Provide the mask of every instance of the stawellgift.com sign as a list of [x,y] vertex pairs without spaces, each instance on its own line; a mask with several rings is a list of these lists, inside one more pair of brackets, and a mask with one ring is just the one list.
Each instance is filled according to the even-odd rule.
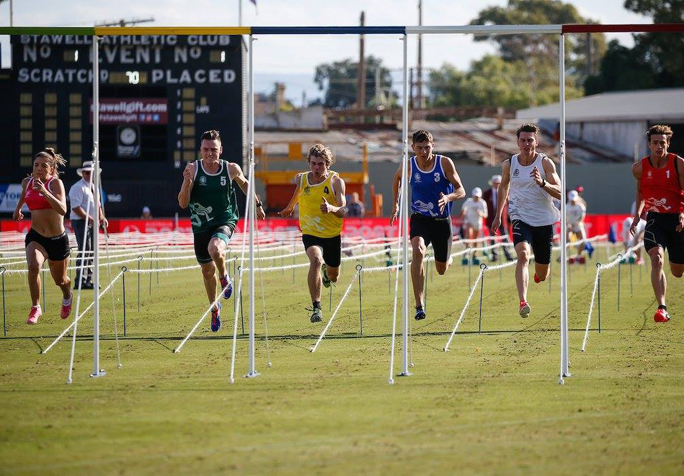
[[[134,98],[130,99],[124,98],[100,98],[100,124],[167,124],[168,120],[168,108],[167,99],[163,98]],[[92,124],[92,102],[91,100],[90,109],[90,121]]]

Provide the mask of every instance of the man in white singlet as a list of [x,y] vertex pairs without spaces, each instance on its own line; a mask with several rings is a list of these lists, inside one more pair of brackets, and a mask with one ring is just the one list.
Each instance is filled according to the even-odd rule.
[[581,256],[582,252],[585,248],[586,231],[585,230],[584,221],[586,214],[586,206],[582,203],[583,201],[576,190],[571,190],[568,195],[568,202],[566,206],[567,232],[567,238],[569,243],[571,232],[579,242],[577,246],[577,256],[568,258],[570,263],[576,262],[584,263],[585,259]]
[[496,215],[492,224],[491,231],[494,236],[500,225],[504,205],[509,199],[509,216],[512,223],[514,245],[517,256],[517,264],[515,274],[520,303],[519,310],[520,317],[527,317],[532,309],[527,301],[527,291],[529,278],[528,269],[531,251],[534,253],[535,265],[534,279],[537,284],[548,277],[553,235],[553,225],[560,218],[559,211],[553,204],[553,198],[561,199],[560,180],[556,172],[554,163],[546,155],[537,152],[539,128],[533,124],[524,124],[517,131],[519,153],[502,163],[502,181],[499,194]]

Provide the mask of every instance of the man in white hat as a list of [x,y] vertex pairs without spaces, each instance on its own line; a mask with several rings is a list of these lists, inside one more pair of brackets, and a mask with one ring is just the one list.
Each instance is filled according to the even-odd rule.
[[[71,206],[70,220],[72,228],[76,236],[79,250],[79,258],[77,262],[78,271],[74,283],[74,288],[79,288],[79,282],[82,289],[93,289],[92,277],[92,257],[83,254],[93,250],[93,241],[92,228],[95,210],[92,177],[93,161],[84,161],[82,167],[77,169],[77,174],[82,178],[69,189],[69,199]],[[107,222],[98,203],[97,209],[102,227],[107,228]],[[83,275],[80,274],[83,268]]]
[[[502,176],[497,174],[492,176],[488,183],[491,187],[483,192],[483,199],[487,206],[487,216],[486,221],[487,229],[490,230],[493,222],[496,215],[498,199],[499,189],[502,180]],[[509,243],[508,236],[508,218],[505,209],[502,215],[502,222],[499,227],[498,231],[503,238],[500,242],[504,243]],[[512,261],[513,259],[507,246],[503,248],[507,261]],[[498,248],[492,249],[492,261],[498,261]],[[491,245],[496,244],[496,240],[492,239],[490,242]]]
[[[487,208],[486,204],[482,198],[482,191],[479,187],[475,187],[471,193],[471,197],[466,200],[462,207],[461,216],[463,220],[464,234],[464,238],[472,240],[479,237],[482,227],[482,219],[488,216]],[[473,263],[477,263],[474,252],[472,255]],[[474,243],[469,243],[466,247],[473,247]]]

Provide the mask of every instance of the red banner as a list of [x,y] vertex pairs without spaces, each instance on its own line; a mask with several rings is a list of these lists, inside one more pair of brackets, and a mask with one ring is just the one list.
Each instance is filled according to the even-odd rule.
[[[398,225],[390,226],[388,218],[345,218],[342,234],[346,236],[359,236],[366,239],[397,236]],[[174,219],[154,219],[150,220],[134,219],[110,219],[109,224],[109,233],[157,233],[174,231],[176,225]],[[608,234],[611,224],[615,225],[616,238],[619,242],[622,238],[624,221],[629,215],[622,214],[618,215],[587,215],[585,221],[588,237],[604,234]],[[258,220],[258,230],[263,233],[274,232],[290,232],[295,236],[299,235],[298,219],[269,218],[265,220]],[[19,221],[5,220],[0,220],[0,231],[19,231],[25,234],[30,227],[30,220]],[[179,219],[177,231],[191,233],[191,224],[189,219]],[[455,235],[460,231],[460,219],[452,218]],[[240,220],[237,229],[242,230],[244,221]],[[70,228],[68,219],[65,224]],[[558,232],[559,223],[556,227]]]

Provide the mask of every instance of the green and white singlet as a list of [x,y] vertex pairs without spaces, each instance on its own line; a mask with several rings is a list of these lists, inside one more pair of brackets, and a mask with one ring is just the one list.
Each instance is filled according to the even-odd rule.
[[220,226],[228,225],[233,231],[238,220],[238,207],[235,193],[229,171],[228,162],[221,159],[219,171],[214,174],[208,173],[204,168],[201,160],[196,161],[196,170],[193,188],[191,192],[189,206],[191,214],[192,229],[194,234],[205,232]]

